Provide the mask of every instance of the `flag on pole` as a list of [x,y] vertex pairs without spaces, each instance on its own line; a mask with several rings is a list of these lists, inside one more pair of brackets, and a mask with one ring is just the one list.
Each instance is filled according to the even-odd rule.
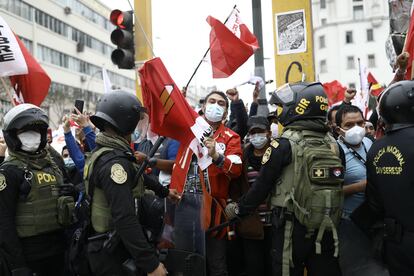
[[334,81],[326,83],[323,84],[324,89],[326,94],[327,94],[329,106],[331,106],[338,102],[343,101],[346,89],[339,81],[335,80]]
[[105,93],[109,93],[109,92],[113,91],[112,86],[112,84],[109,78],[106,68],[102,68],[102,74],[104,85],[104,91]]
[[243,64],[244,64],[247,60],[259,47],[257,39],[254,35],[241,20],[239,11],[234,8],[226,24],[225,25],[218,20],[211,16],[208,16],[207,21],[211,27],[210,38],[210,53],[212,66],[213,78],[225,78],[231,75]]
[[360,91],[357,91],[353,101],[353,104],[360,108],[364,115],[364,118],[366,118],[368,113],[369,91],[368,74],[368,70],[366,66],[361,63],[359,57],[358,59],[359,66],[360,84]]
[[409,57],[408,61],[407,70],[405,77],[406,80],[410,80],[413,79],[414,71],[413,73],[412,67],[413,69],[414,55],[414,21],[413,12],[414,2],[413,2],[411,10],[411,17],[409,27],[407,31],[406,40],[405,38],[404,48],[403,52],[407,52],[409,53]]
[[369,84],[370,90],[371,95],[375,96],[379,96],[380,94],[384,89],[378,82],[375,78],[371,72],[369,72],[367,78]]
[[199,166],[203,169],[207,168],[212,162],[208,154],[207,148],[202,143],[205,138],[210,136],[212,132],[210,125],[191,108],[168,72],[160,58],[156,58],[147,61],[139,71],[143,96],[144,104],[148,111],[152,131],[159,135],[170,137],[180,142],[180,148],[190,148],[197,155],[199,162]]

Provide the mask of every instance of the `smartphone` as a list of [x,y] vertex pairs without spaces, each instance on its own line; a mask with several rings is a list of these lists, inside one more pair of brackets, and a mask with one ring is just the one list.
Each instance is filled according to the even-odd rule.
[[[75,105],[76,109],[77,109],[81,112],[79,113],[83,113],[84,101],[82,100],[75,100]],[[76,110],[74,108],[73,113],[76,114],[77,114]]]

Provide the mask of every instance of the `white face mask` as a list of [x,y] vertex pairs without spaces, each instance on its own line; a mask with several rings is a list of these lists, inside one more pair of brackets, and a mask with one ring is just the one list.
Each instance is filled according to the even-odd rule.
[[365,136],[366,132],[365,133],[365,128],[356,125],[350,129],[346,131],[341,128],[341,130],[345,132],[345,136],[343,137],[344,141],[351,145],[356,145],[360,144]]
[[212,104],[207,104],[205,110],[205,115],[208,121],[209,120],[211,122],[218,122],[222,120],[223,118],[224,112],[224,108],[220,106],[216,103]]
[[261,149],[265,146],[268,141],[268,139],[266,133],[255,133],[257,134],[250,135],[250,141],[255,148],[257,149]]
[[17,136],[21,142],[22,146],[21,145],[21,149],[27,152],[33,152],[37,151],[41,142],[41,134],[38,132],[34,131],[30,130],[32,131],[26,131],[19,134]]
[[271,127],[272,138],[277,138],[279,134],[279,127],[277,123],[273,123],[272,122]]

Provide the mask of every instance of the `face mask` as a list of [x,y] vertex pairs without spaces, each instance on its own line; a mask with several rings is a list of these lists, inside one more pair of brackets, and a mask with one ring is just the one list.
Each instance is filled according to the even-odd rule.
[[131,135],[131,142],[136,142],[140,137],[140,132],[138,130],[134,130],[134,131]]
[[41,135],[39,132],[33,131],[26,131],[17,135],[22,144],[21,149],[27,152],[33,152],[37,151],[41,142]]
[[271,133],[272,138],[277,138],[279,134],[279,128],[277,123],[272,123],[271,126],[271,131],[272,135]]
[[343,137],[344,141],[351,145],[357,145],[361,143],[365,135],[365,129],[357,125],[346,131],[342,129],[345,133],[345,136]]
[[250,141],[255,148],[257,149],[261,149],[265,146],[268,141],[268,139],[265,133],[259,133],[251,135],[250,136]]
[[71,159],[73,158],[68,157],[66,158],[64,158],[64,163],[66,168],[71,168],[75,166],[75,164],[73,160]]
[[207,119],[208,120],[215,123],[221,121],[223,118],[224,112],[224,108],[215,103],[216,104],[207,104],[206,107],[205,111],[205,115]]

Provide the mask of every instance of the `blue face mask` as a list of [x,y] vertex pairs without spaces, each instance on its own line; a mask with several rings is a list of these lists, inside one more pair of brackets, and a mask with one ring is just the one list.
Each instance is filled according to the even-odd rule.
[[64,158],[64,163],[66,168],[71,168],[75,167],[75,163],[74,162],[72,159],[73,158],[68,157],[66,158]]
[[139,139],[141,134],[140,131],[136,130],[134,130],[134,131],[131,135],[131,142],[135,142]]
[[267,144],[268,140],[266,133],[256,133],[258,134],[254,134],[250,135],[250,141],[253,146],[257,149],[261,149]]

